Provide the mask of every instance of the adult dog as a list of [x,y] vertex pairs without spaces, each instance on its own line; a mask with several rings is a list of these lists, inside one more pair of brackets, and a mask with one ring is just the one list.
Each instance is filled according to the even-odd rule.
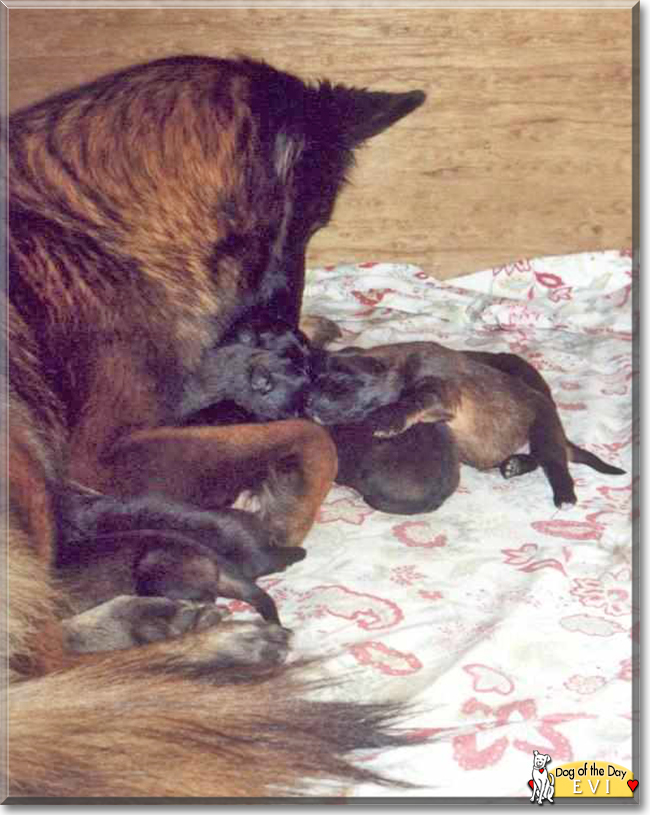
[[[295,324],[299,320],[306,242],[328,220],[357,146],[420,106],[424,93],[387,94],[322,84],[313,87],[258,62],[179,57],[134,67],[18,112],[9,120],[9,238],[10,466],[8,642],[12,686],[9,693],[9,795],[16,796],[261,796],[305,793],[313,781],[350,781],[372,776],[345,758],[353,748],[401,742],[384,730],[391,708],[305,700],[299,673],[280,667],[287,639],[276,625],[219,622],[213,611],[191,610],[167,598],[114,598],[105,610],[110,620],[151,632],[153,643],[106,654],[77,655],[69,647],[64,620],[70,610],[64,582],[51,577],[57,542],[56,496],[69,481],[115,496],[133,497],[151,492],[207,510],[226,504],[235,493],[261,479],[269,483],[272,516],[282,513],[286,544],[300,545],[336,472],[335,450],[325,431],[304,420],[231,427],[170,427],[183,383],[204,354],[248,308],[260,307]],[[268,478],[276,463],[292,461],[291,479]]]

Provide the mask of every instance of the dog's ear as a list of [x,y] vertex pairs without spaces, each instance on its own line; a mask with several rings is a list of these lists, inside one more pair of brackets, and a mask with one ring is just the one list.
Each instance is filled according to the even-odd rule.
[[534,757],[537,757],[538,756],[538,752],[537,750],[533,750]]
[[382,132],[419,107],[426,99],[425,93],[420,90],[398,93],[371,91],[337,85],[331,89],[338,122],[340,122],[344,138],[350,147],[354,147],[366,140]]

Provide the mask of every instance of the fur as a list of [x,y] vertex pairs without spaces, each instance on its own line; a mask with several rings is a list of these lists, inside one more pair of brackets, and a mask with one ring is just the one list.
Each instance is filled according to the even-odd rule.
[[[10,597],[3,594],[9,646],[9,779],[2,779],[11,796],[163,796],[218,797],[304,794],[319,779],[334,788],[373,776],[349,761],[353,749],[402,743],[386,730],[393,708],[311,702],[301,673],[281,667],[287,640],[274,625],[222,622],[165,598],[129,598],[141,601],[162,600],[163,624],[146,630],[170,639],[100,654],[77,654],[71,647],[71,600],[53,566],[57,553],[56,499],[70,481],[124,500],[152,493],[171,501],[187,501],[204,510],[221,508],[253,482],[269,495],[268,515],[287,544],[302,543],[336,472],[336,451],[326,432],[305,420],[216,428],[172,426],[183,385],[235,321],[253,307],[298,325],[307,242],[330,218],[337,194],[353,164],[354,149],[422,104],[423,93],[385,94],[323,84],[312,86],[257,61],[177,57],[133,67],[14,113],[9,119],[9,361],[10,365],[8,559]],[[98,627],[119,617],[125,603],[118,596],[96,610]],[[144,623],[159,608],[146,601]]]
[[[541,465],[551,485],[555,506],[576,502],[573,482],[568,469],[568,461],[588,464],[600,472],[615,474],[623,473],[567,439],[548,385],[534,368],[515,355],[456,351],[432,342],[412,342],[365,349],[349,348],[336,353],[318,352],[319,369],[308,399],[307,414],[324,424],[361,423],[377,437],[390,439],[419,424],[444,422],[452,433],[460,461],[482,470],[498,466],[507,478],[530,471]],[[516,454],[525,443],[530,443],[530,454]],[[453,479],[455,470],[452,463],[444,473]]]
[[214,512],[203,512],[183,504],[177,504],[152,496],[120,501],[109,496],[90,495],[69,489],[62,499],[62,519],[56,566],[76,600],[75,612],[79,613],[119,595],[157,596],[206,603],[214,602],[219,596],[240,599],[253,605],[266,620],[280,623],[275,603],[255,582],[259,577],[281,570],[305,557],[304,549],[274,545],[266,525],[251,513],[229,508]]

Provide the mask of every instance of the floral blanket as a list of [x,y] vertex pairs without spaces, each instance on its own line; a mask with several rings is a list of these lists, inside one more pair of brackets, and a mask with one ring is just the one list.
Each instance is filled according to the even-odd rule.
[[[550,383],[569,438],[627,472],[618,476],[603,475],[581,465],[571,465],[579,503],[557,510],[542,470],[506,482],[496,470],[485,474],[463,466],[459,490],[436,512],[406,517],[374,512],[353,490],[337,486],[331,491],[306,542],[307,558],[284,574],[260,581],[276,600],[284,624],[294,629],[297,655],[328,653],[327,672],[351,679],[335,693],[365,700],[409,700],[414,713],[403,726],[432,737],[429,743],[362,757],[375,768],[422,786],[405,792],[366,785],[343,792],[349,796],[514,797],[529,795],[533,749],[551,755],[553,766],[575,760],[604,760],[632,768],[632,680],[639,668],[632,655],[639,631],[633,624],[632,571],[632,451],[636,435],[631,394],[634,371],[632,355],[632,260],[629,252],[614,251],[522,261],[451,281],[437,282],[412,265],[370,263],[314,269],[309,273],[303,312],[331,317],[345,331],[341,344],[364,346],[429,338],[454,348],[513,352],[532,362]],[[251,614],[242,604],[233,603],[237,615]]]

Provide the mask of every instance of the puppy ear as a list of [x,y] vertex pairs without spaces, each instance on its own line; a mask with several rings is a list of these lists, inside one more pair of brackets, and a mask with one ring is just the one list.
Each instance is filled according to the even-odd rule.
[[354,147],[366,140],[382,132],[419,107],[426,99],[425,92],[418,90],[401,93],[377,92],[337,85],[333,88],[322,85],[321,92],[332,93],[337,119],[341,124],[344,136],[350,147]]
[[534,756],[536,757],[538,756],[538,752],[537,750],[533,750]]

